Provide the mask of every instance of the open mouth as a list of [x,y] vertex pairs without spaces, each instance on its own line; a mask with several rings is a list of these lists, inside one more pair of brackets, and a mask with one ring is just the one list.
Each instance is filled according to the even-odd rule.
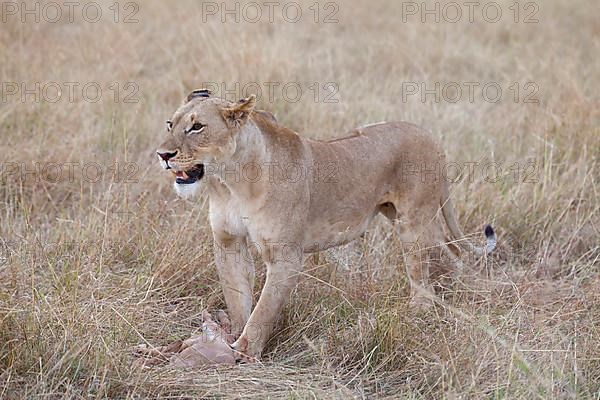
[[204,175],[204,164],[198,164],[191,169],[187,171],[181,171],[175,172],[176,179],[176,183],[182,185],[186,185],[195,183],[201,179]]

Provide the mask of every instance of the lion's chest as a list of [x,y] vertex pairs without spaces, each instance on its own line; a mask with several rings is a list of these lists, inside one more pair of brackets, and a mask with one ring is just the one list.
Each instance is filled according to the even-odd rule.
[[240,203],[231,198],[224,201],[210,201],[210,206],[209,215],[211,226],[214,231],[223,231],[233,236],[246,236],[248,232],[247,225],[246,223],[248,218],[245,215],[244,209]]

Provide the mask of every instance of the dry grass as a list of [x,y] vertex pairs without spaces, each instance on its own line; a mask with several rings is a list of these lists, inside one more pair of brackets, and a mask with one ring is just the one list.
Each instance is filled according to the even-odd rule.
[[[2,82],[98,82],[105,88],[112,82],[136,82],[138,103],[115,102],[107,90],[98,103],[62,100],[56,103],[8,100],[0,103],[2,169],[0,192],[0,398],[140,398],[145,397],[364,398],[600,398],[600,305],[599,248],[600,60],[600,33],[594,0],[541,2],[537,24],[513,24],[509,0],[500,2],[507,17],[500,22],[421,23],[416,16],[403,24],[400,1],[339,2],[338,24],[313,24],[309,1],[301,3],[307,16],[298,23],[221,23],[218,17],[201,23],[199,2],[142,2],[136,24],[115,24],[108,17],[93,25],[78,17],[74,23],[24,23],[9,17],[0,30],[0,76]],[[441,294],[440,303],[429,312],[409,309],[399,244],[384,220],[377,220],[361,243],[323,253],[318,262],[307,260],[304,276],[289,303],[264,356],[264,364],[204,371],[134,370],[129,348],[145,340],[157,345],[187,336],[199,326],[201,309],[224,307],[214,268],[204,200],[192,203],[177,200],[152,153],[163,133],[164,123],[187,92],[203,82],[300,82],[339,83],[338,104],[315,102],[308,91],[297,104],[285,101],[279,91],[274,101],[262,100],[261,107],[276,112],[280,121],[305,135],[320,138],[335,137],[357,125],[382,120],[405,119],[424,125],[445,143],[451,161],[495,162],[504,169],[503,177],[492,183],[482,170],[452,186],[461,224],[478,238],[482,222],[493,221],[499,233],[499,251],[485,261],[466,260],[469,270]],[[402,102],[402,83],[498,82],[506,92],[494,105],[476,95],[474,102],[420,101],[417,95]],[[530,81],[537,83],[539,104],[523,104],[524,84]],[[510,167],[535,161],[534,177],[516,176]],[[47,163],[74,163],[72,177],[65,166],[57,177]],[[102,166],[101,178],[92,183],[95,170],[82,170],[88,162]],[[110,167],[129,162],[137,169],[114,174]],[[516,104],[508,87],[518,81],[522,100]],[[110,17],[109,2],[104,2],[104,14]],[[47,169],[32,171],[35,162]]]

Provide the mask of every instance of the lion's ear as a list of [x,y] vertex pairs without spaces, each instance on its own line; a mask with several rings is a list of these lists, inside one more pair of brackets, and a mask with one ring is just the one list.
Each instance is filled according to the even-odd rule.
[[253,94],[248,97],[249,98],[242,99],[236,103],[226,108],[222,109],[222,115],[229,127],[240,127],[245,124],[248,120],[256,105],[256,96]]
[[188,95],[185,101],[186,103],[196,98],[209,98],[212,92],[208,89],[198,89],[193,91],[189,94]]

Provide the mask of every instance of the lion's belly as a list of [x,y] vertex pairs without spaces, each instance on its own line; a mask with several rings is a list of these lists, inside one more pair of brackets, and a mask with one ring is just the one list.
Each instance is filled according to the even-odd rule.
[[345,244],[356,239],[365,233],[370,223],[378,211],[374,211],[359,218],[350,218],[345,221],[336,221],[329,218],[324,218],[317,221],[310,221],[305,231],[304,240],[304,252],[311,253],[321,251],[333,247]]

